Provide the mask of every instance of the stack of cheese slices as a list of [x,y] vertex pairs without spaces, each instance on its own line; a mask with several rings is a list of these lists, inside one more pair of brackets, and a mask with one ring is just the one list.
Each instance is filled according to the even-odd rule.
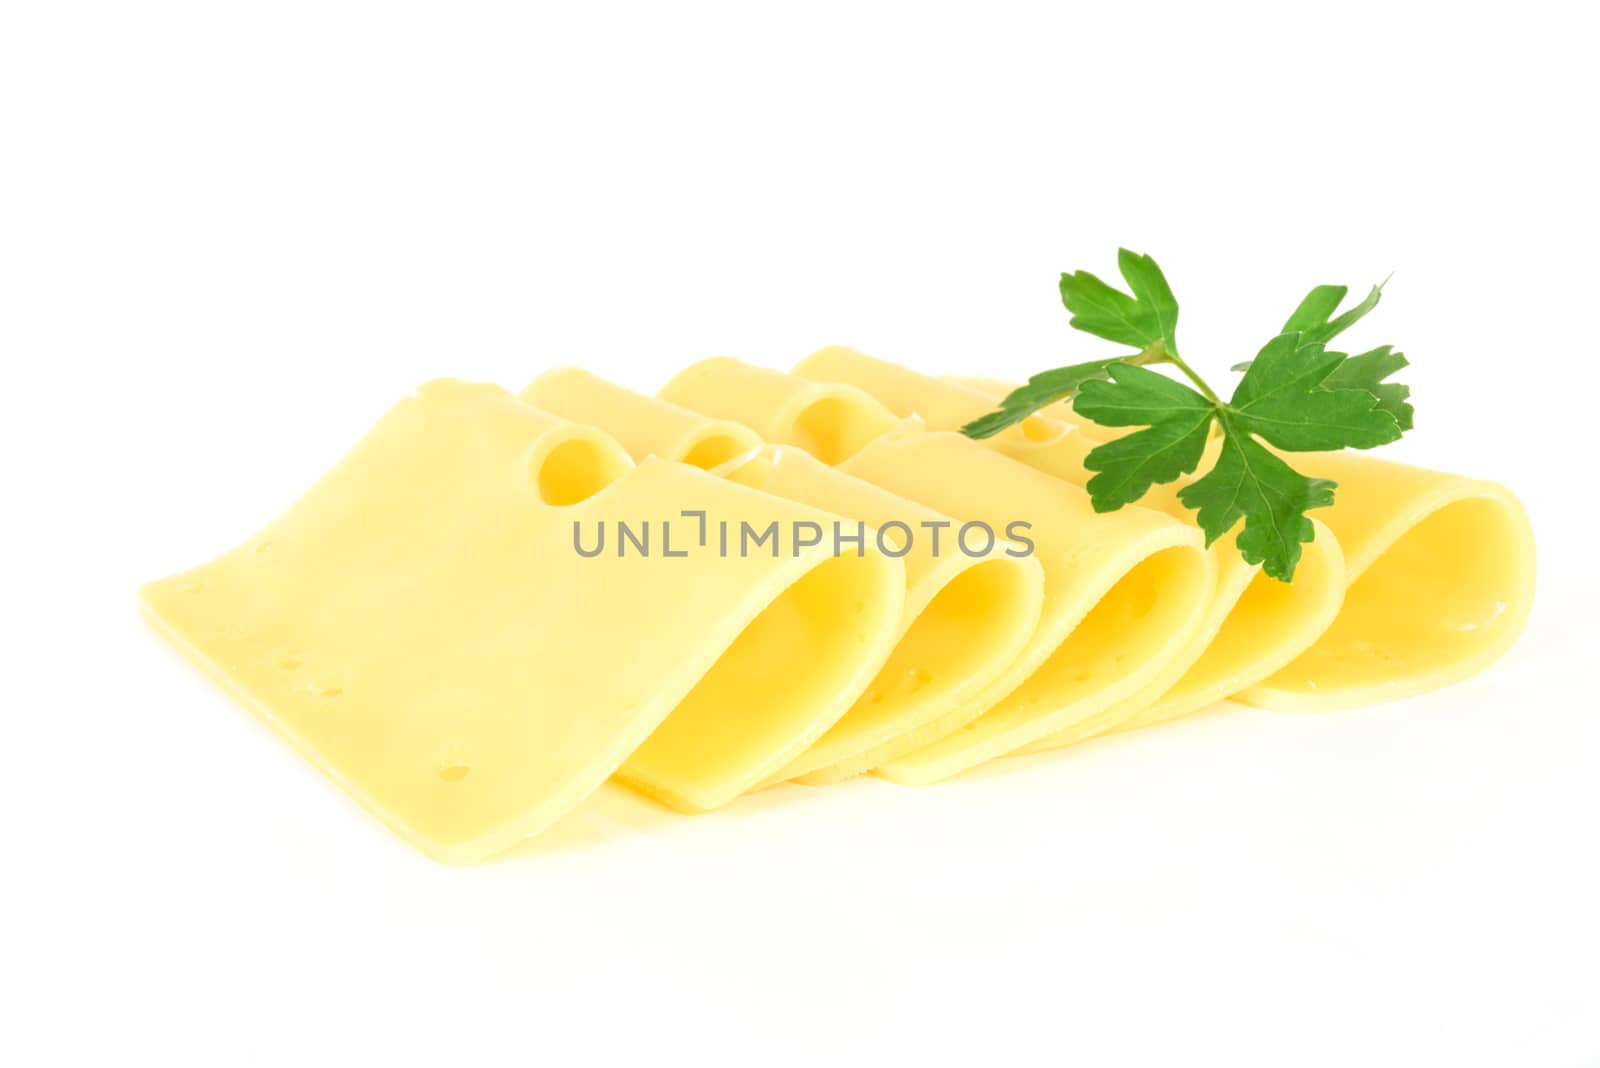
[[[826,348],[785,374],[720,357],[689,367],[651,398],[570,368],[548,372],[516,396],[496,386],[433,381],[400,402],[305,496],[253,538],[209,564],[146,586],[142,604],[160,631],[365,805],[426,853],[453,863],[484,859],[551,825],[611,776],[681,811],[706,811],[779,781],[819,785],[870,772],[901,783],[931,783],[993,759],[1168,720],[1228,699],[1277,710],[1322,710],[1387,700],[1443,686],[1483,669],[1516,639],[1532,602],[1535,551],[1524,511],[1504,486],[1347,453],[1297,455],[1302,472],[1338,482],[1337,504],[1321,511],[1292,584],[1274,581],[1243,561],[1228,535],[1209,547],[1170,485],[1113,514],[1094,513],[1082,457],[1109,433],[1059,405],[983,442],[956,432],[1008,391],[1006,383],[931,377],[842,348]],[[829,532],[823,537],[748,542],[771,529]],[[955,543],[954,534],[976,524],[998,536]]]

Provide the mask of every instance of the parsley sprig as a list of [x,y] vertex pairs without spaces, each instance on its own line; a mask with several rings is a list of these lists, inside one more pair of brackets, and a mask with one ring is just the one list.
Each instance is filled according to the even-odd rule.
[[[1374,286],[1364,299],[1340,313],[1348,287],[1325,285],[1314,288],[1254,358],[1232,368],[1244,373],[1226,402],[1180,356],[1176,338],[1178,304],[1161,270],[1151,258],[1122,249],[1117,260],[1127,293],[1084,271],[1061,275],[1060,290],[1075,329],[1137,349],[1135,353],[1056,368],[1034,376],[1000,402],[999,408],[962,428],[972,438],[989,438],[1049,404],[1069,398],[1079,415],[1103,426],[1143,428],[1094,448],[1083,462],[1095,474],[1086,485],[1095,511],[1108,513],[1140,499],[1153,486],[1196,471],[1216,427],[1222,439],[1211,469],[1178,492],[1180,503],[1194,510],[1209,545],[1244,521],[1236,543],[1244,559],[1280,581],[1291,582],[1303,548],[1315,535],[1307,511],[1334,503],[1336,483],[1297,473],[1278,453],[1369,448],[1395,441],[1413,426],[1408,386],[1386,381],[1408,362],[1388,344],[1351,357],[1325,346],[1373,310],[1381,299],[1382,285]],[[1146,368],[1162,363],[1175,367],[1189,385]]]

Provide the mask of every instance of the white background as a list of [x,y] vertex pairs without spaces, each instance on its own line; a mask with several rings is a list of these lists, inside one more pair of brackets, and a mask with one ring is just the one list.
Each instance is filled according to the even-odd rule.
[[[82,4],[53,0],[0,7],[0,326],[8,550],[7,818],[14,859],[1,967],[26,990],[0,1040],[6,1063],[324,1064],[857,1063],[916,1056],[926,1063],[1567,1066],[1600,1063],[1600,725],[1595,714],[1594,438],[1597,371],[1594,37],[1582,4],[1052,5],[692,5]],[[1406,703],[1311,719],[1232,709],[913,791],[870,779],[819,792],[786,787],[703,819],[678,818],[611,788],[544,839],[503,861],[464,871],[434,865],[397,841],[150,635],[135,612],[136,585],[211,557],[271,518],[416,382],[445,374],[520,386],[547,365],[576,361],[643,390],[713,353],[780,365],[837,341],[928,370],[1022,374],[1106,350],[1069,330],[1054,287],[1062,269],[1112,270],[1118,243],[1156,254],[1182,300],[1185,354],[1225,378],[1313,283],[1395,280],[1353,342],[1398,342],[1412,358],[1418,430],[1391,454],[1509,482],[1527,501],[1542,545],[1539,603],[1522,644],[1481,679]]]

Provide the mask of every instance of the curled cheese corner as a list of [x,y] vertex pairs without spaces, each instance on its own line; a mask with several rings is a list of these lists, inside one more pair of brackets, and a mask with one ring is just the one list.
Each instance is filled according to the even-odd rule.
[[[396,405],[315,487],[255,537],[206,565],[143,587],[143,609],[158,630],[389,826],[430,855],[457,864],[481,860],[552,824],[613,773],[680,808],[721,805],[795,758],[841,716],[888,656],[898,632],[905,586],[903,564],[882,555],[721,558],[703,551],[674,561],[575,553],[574,523],[631,521],[698,508],[736,520],[818,519],[823,513],[671,463],[653,459],[636,467],[613,438],[529,406],[495,386],[432,381]],[[672,540],[689,547],[695,525],[678,523]]]
[[[950,518],[829,466],[794,446],[768,445],[732,458],[711,471],[716,476],[856,521],[871,540],[880,530],[906,565],[905,610],[893,654],[844,716],[808,749],[765,780],[768,784],[794,779],[813,786],[863,773],[913,747],[917,730],[968,703],[987,683],[1011,666],[1037,625],[1043,597],[1043,571],[1016,543],[999,541],[975,557],[953,549],[936,556],[926,538],[913,535],[922,522],[952,524]],[[682,455],[682,441],[707,439],[719,424],[716,420],[581,373],[564,372],[539,378],[524,394],[563,414],[579,413],[595,425],[620,437],[626,427],[638,455]],[[891,440],[923,432],[921,421],[914,418],[893,423],[883,435]]]
[[916,748],[879,766],[878,774],[904,783],[932,783],[1082,723],[1128,700],[1170,670],[1171,660],[1184,654],[1204,621],[1215,583],[1213,558],[1204,549],[1198,529],[1155,511],[1134,507],[1103,515],[1094,514],[1086,494],[953,432],[933,432],[905,438],[879,440],[843,465],[843,470],[964,522],[984,522],[1000,531],[1022,521],[1045,575],[1041,622],[1015,663],[967,706],[920,731]]
[[1348,558],[1349,585],[1336,620],[1298,659],[1235,697],[1248,705],[1292,711],[1323,711],[1413,696],[1470,677],[1498,659],[1520,635],[1531,609],[1535,588],[1536,552],[1531,525],[1517,497],[1501,484],[1409,466],[1356,452],[1295,454],[1295,467],[1308,475],[1338,482],[1335,505],[1317,512],[1338,537]]
[[676,375],[659,393],[660,398],[712,417],[732,420],[750,427],[766,442],[797,446],[831,466],[839,464],[898,424],[897,418],[869,394],[850,385],[810,381],[722,356],[698,362]]

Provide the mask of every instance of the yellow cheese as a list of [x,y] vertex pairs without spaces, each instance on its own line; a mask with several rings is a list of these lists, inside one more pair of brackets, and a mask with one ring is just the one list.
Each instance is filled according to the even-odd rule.
[[812,381],[727,358],[713,358],[696,363],[675,377],[660,391],[660,398],[713,417],[737,421],[751,428],[767,442],[796,446],[834,466],[897,425],[899,420],[868,394],[849,385]]
[[1306,474],[1338,482],[1335,505],[1318,512],[1338,537],[1348,558],[1350,583],[1337,619],[1315,644],[1285,668],[1236,697],[1252,705],[1285,710],[1320,711],[1401,698],[1444,686],[1477,673],[1505,652],[1524,628],[1534,596],[1536,555],[1531,525],[1517,498],[1501,484],[1418,468],[1355,452],[1294,454],[1294,466]]
[[[826,513],[663,460],[633,466],[619,444],[599,431],[560,420],[494,387],[444,381],[427,384],[394,408],[313,489],[255,537],[209,564],[143,588],[143,607],[161,631],[349,792],[412,842],[440,859],[464,863],[500,851],[557,819],[612,774],[686,810],[720,805],[790,763],[840,718],[882,666],[901,630],[904,565],[877,552],[835,557],[821,547],[779,555],[722,556],[696,543],[697,521],[679,516],[685,508],[734,522],[832,521]],[[598,524],[671,518],[671,548],[687,558],[646,557],[612,542],[599,557],[577,555],[574,526],[589,545]]]
[[[969,556],[947,538],[948,552],[936,555],[928,538],[912,536],[926,524],[953,525],[949,517],[844,473],[791,446],[767,446],[713,470],[726,478],[866,524],[863,536],[874,537],[877,530],[896,538],[906,569],[906,608],[899,641],[890,659],[854,705],[824,736],[769,780],[795,779],[814,786],[868,771],[915,746],[916,731],[968,703],[1015,660],[1037,626],[1042,602],[1042,567],[1018,545],[1001,540]],[[754,433],[625,389],[583,372],[563,370],[539,377],[522,395],[550,410],[584,419],[630,444],[636,456],[683,454],[686,441],[705,442],[733,426],[754,438]]]
[[[915,418],[929,429],[955,431],[975,419],[995,410],[997,398],[1009,391],[1002,385],[989,385],[990,393],[967,380],[939,379],[838,345],[805,356],[794,368],[794,375],[842,386],[853,386],[873,397],[898,418]],[[1078,425],[1040,412],[982,441],[982,445],[1079,486],[1089,477],[1082,460],[1100,441],[1078,430]]]
[[[905,432],[893,419],[915,414],[936,425],[956,417],[954,409],[933,411],[919,405],[900,409],[892,402],[877,424],[904,432],[884,434],[841,464],[841,469],[959,520],[984,523],[1003,533],[1014,521],[1027,523],[1045,574],[1045,598],[1040,627],[1016,663],[972,703],[916,731],[905,741],[918,747],[880,767],[883,775],[905,782],[931,782],[1059,732],[1077,729],[1116,708],[1123,717],[1136,710],[1126,703],[1139,694],[1166,689],[1183,672],[1213,593],[1214,566],[1195,527],[1138,506],[1110,515],[1094,515],[1086,494],[958,434]],[[765,407],[775,399],[816,394],[805,380],[720,359],[689,367],[662,392],[681,403],[770,432],[782,425]],[[786,377],[792,384],[759,394],[748,383]],[[855,381],[839,387],[862,385],[871,394],[878,383]]]
[[930,524],[957,525],[947,516],[830,467],[792,446],[769,446],[759,454],[731,465],[726,477],[867,523],[896,540],[907,568],[907,609],[900,641],[886,665],[852,709],[815,745],[776,776],[819,785],[868,771],[914,747],[917,731],[969,704],[1016,661],[1040,622],[1044,582],[1042,566],[1020,545],[1000,539],[972,545],[972,556],[951,545],[936,556],[929,538],[916,536]]
[[[1293,454],[1295,469],[1339,483],[1334,506],[1315,511],[1316,533],[1290,586],[1258,576],[1206,655],[1176,689],[1130,725],[1169,719],[1205,694],[1231,687],[1237,700],[1265,707],[1302,710],[1334,709],[1413,695],[1468,677],[1498,658],[1522,631],[1533,599],[1536,554],[1530,524],[1517,498],[1503,485],[1399,464],[1360,452]],[[920,390],[916,374],[843,350],[825,350],[804,363],[807,372],[860,384],[860,373],[884,377],[908,404]],[[1000,442],[1009,454],[1080,484],[1088,478],[1080,459],[1090,446],[1035,433],[1030,439],[1014,435]],[[1175,496],[1185,480],[1154,490],[1145,500],[1176,515],[1185,513]],[[1010,389],[1005,383],[965,378],[958,384],[996,400]],[[1237,563],[1230,536],[1216,543]],[[1327,591],[1339,581],[1348,586],[1337,601]],[[1329,550],[1336,541],[1346,562],[1341,566]],[[896,409],[896,397],[873,390]],[[868,370],[850,372],[859,360]],[[1046,410],[1060,416],[1061,404]]]
[[524,389],[521,395],[529,403],[573,421],[601,427],[618,440],[636,461],[652,455],[709,469],[759,447],[763,440],[752,429],[733,421],[714,419],[659,399],[640,395],[577,368],[557,368],[543,374]]
[[1260,706],[1312,711],[1403,696],[1446,684],[1483,668],[1516,640],[1532,604],[1535,552],[1526,514],[1504,486],[1348,453],[1296,455],[1296,468],[1339,483],[1336,505],[1319,511],[1294,584],[1275,583],[1241,561],[1230,535],[1207,550],[1173,483],[1112,514],[1092,512],[1083,457],[1106,435],[1057,405],[982,443],[952,431],[991,409],[1006,385],[985,379],[939,380],[836,347],[811,355],[793,375],[717,358],[688,368],[651,399],[571,368],[547,373],[516,397],[495,386],[433,381],[399,403],[314,488],[256,536],[205,566],[145,586],[140,595],[152,624],[320,768],[407,839],[447,862],[477,861],[551,824],[611,776],[683,811],[702,811],[779,780],[825,783],[868,770],[905,783],[934,782],[1006,753],[1047,748],[1184,714],[1229,695]]
[[1205,621],[1215,580],[1214,565],[1196,528],[1138,506],[1099,516],[1092,511],[1086,493],[949,431],[884,437],[845,463],[843,469],[965,522],[980,521],[1002,530],[1016,521],[1024,521],[1045,575],[1045,594],[1040,626],[1016,663],[970,707],[918,738],[928,744],[882,765],[883,776],[906,783],[931,783],[1095,719],[1152,686],[1169,682]]
[[[1344,595],[1345,573],[1339,542],[1320,524],[1314,542],[1307,547],[1294,584],[1286,586],[1264,576],[1240,557],[1233,534],[1220,539],[1210,548],[1216,582],[1205,619],[1188,648],[1142,690],[1104,714],[1027,746],[1029,751],[1073,743],[1110,729],[1126,729],[1155,724],[1205,707],[1253,685],[1288,664],[1310,646],[1332,622]],[[989,411],[1009,389],[1003,384],[970,384],[933,378],[840,346],[817,352],[799,363],[797,373],[860,386],[901,416],[917,414],[935,429],[954,429]],[[985,441],[990,448],[1079,487],[1093,475],[1083,467],[1083,457],[1096,445],[1081,430],[1042,413]],[[1189,479],[1154,488],[1141,503],[1191,524],[1193,515],[1177,499],[1177,492]]]
[[1215,586],[1205,619],[1188,650],[1174,661],[1183,670],[1166,675],[1098,720],[1044,739],[1019,751],[1030,752],[1070,745],[1101,733],[1155,725],[1212,706],[1287,665],[1317,640],[1339,612],[1345,588],[1345,565],[1339,542],[1319,523],[1317,539],[1306,547],[1293,584],[1278,583],[1241,559],[1231,535],[1218,540],[1208,551],[1215,564]]

